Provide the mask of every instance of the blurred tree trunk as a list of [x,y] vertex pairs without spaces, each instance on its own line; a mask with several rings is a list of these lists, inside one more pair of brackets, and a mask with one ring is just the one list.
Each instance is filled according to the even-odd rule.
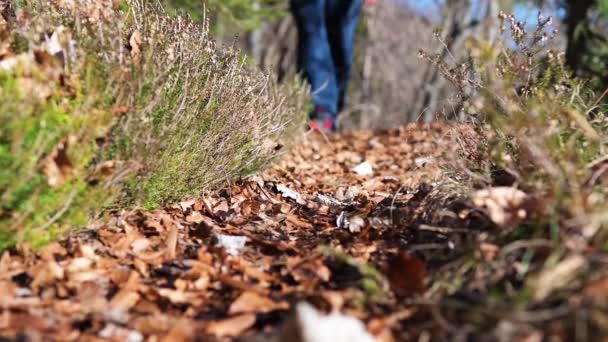
[[[475,19],[473,11],[476,6],[471,0],[447,0],[443,9],[444,27],[439,36],[445,44],[440,53],[442,60],[447,60],[451,63],[458,63],[452,57],[458,58],[465,57],[467,52],[463,45],[467,38],[473,36],[493,42],[499,37],[499,27],[495,20],[498,16],[501,4],[499,0],[488,0],[482,8],[483,12]],[[441,100],[445,99],[447,82],[440,74],[436,67],[429,66],[425,75],[425,81],[422,85],[418,97],[418,101],[409,116],[409,121],[415,121],[421,119],[425,122],[429,122],[437,118],[437,115],[441,115],[446,119],[452,119],[458,117],[461,108],[446,107]]]
[[567,14],[565,20],[567,28],[567,35],[568,43],[566,53],[566,60],[571,69],[575,71],[581,70],[583,53],[585,49],[586,42],[582,34],[585,29],[580,25],[584,25],[588,20],[588,12],[596,0],[567,0],[566,3]]
[[296,74],[297,64],[296,48],[297,40],[297,30],[291,16],[288,15],[277,21],[264,23],[261,28],[249,34],[248,45],[248,51],[250,51],[256,62],[262,69],[272,74],[277,75],[278,80],[281,81],[288,79]]
[[[605,91],[608,86],[608,0],[564,0],[563,4],[567,14],[565,19],[567,39],[566,61],[571,70],[578,76],[590,80],[589,84],[599,92]],[[604,96],[604,102],[608,102],[608,98]]]
[[[444,25],[443,31],[439,33],[439,37],[445,44],[440,54],[443,61],[455,51],[459,51],[464,37],[469,34],[473,26],[471,22],[471,4],[470,0],[447,0],[443,10]],[[422,118],[424,122],[429,122],[435,119],[436,114],[439,112],[440,96],[440,92],[446,86],[446,81],[440,74],[436,67],[429,65],[419,92],[416,105],[410,115],[409,121],[415,121]]]

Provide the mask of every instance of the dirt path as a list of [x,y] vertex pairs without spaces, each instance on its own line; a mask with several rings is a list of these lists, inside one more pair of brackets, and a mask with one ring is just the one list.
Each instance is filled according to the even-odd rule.
[[172,207],[151,212],[134,211],[119,213],[95,229],[87,230],[35,253],[24,248],[4,253],[0,260],[0,335],[9,338],[25,337],[32,341],[110,339],[119,341],[246,340],[277,338],[296,303],[307,301],[323,311],[340,310],[366,323],[367,330],[381,341],[402,340],[414,337],[430,325],[407,326],[418,309],[410,303],[428,288],[424,282],[428,267],[416,254],[428,251],[446,251],[453,247],[453,241],[445,238],[446,233],[421,224],[436,193],[434,183],[442,179],[437,159],[446,147],[447,128],[436,125],[432,127],[414,126],[375,134],[360,132],[329,138],[313,135],[264,174],[201,199],[185,200]]

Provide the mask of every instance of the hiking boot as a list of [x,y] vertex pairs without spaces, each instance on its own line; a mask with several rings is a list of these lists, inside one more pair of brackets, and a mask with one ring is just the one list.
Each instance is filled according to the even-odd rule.
[[336,128],[334,117],[331,113],[327,111],[323,108],[317,105],[314,110],[309,114],[310,120],[309,125],[311,129],[326,132],[335,132]]

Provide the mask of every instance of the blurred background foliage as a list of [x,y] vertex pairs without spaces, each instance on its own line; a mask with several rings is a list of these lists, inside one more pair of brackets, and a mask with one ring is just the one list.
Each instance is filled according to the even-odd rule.
[[286,14],[283,4],[286,4],[287,0],[260,0],[256,1],[248,0],[163,0],[168,11],[173,12],[186,12],[196,21],[202,21],[205,15],[205,10],[208,11],[211,22],[212,30],[218,34],[233,33],[235,29],[249,31],[260,27],[264,20],[271,20]]
[[569,66],[580,76],[584,77],[591,78],[594,86],[600,90],[604,90],[608,84],[608,0],[586,0],[580,1],[570,0],[565,2],[566,14],[565,21],[567,28],[568,45],[566,55]]
[[[439,116],[453,118],[454,89],[440,76],[435,68],[420,60],[417,55],[419,49],[432,50],[444,56],[450,51],[458,58],[469,53],[469,44],[472,39],[482,39],[491,43],[500,38],[498,12],[512,13],[530,25],[535,24],[538,11],[542,11],[545,16],[553,16],[558,34],[553,43],[557,49],[566,51],[566,64],[578,76],[588,78],[594,90],[601,94],[608,85],[608,0],[383,0],[365,8],[358,32],[355,69],[349,92],[347,109],[341,119],[343,128],[367,128],[388,127],[417,120],[430,121]],[[196,20],[200,20],[207,7],[213,31],[219,39],[231,44],[238,33],[237,43],[263,69],[276,75],[280,81],[288,79],[296,73],[295,64],[296,34],[292,19],[288,14],[288,0],[163,0],[170,10],[186,11]],[[439,34],[440,42],[434,39],[434,32]]]

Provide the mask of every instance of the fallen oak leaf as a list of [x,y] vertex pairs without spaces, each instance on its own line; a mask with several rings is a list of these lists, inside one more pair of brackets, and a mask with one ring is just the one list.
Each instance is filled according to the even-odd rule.
[[278,310],[287,310],[290,306],[285,302],[275,302],[269,298],[252,291],[244,291],[231,305],[228,312],[230,315],[245,313],[266,313]]
[[159,295],[165,298],[169,299],[170,302],[174,304],[186,304],[191,302],[196,296],[192,293],[166,288],[161,288],[157,290]]
[[411,296],[424,293],[426,289],[425,284],[425,279],[427,272],[426,264],[415,256],[402,252],[401,252],[389,259],[388,268],[386,271],[386,275],[392,290],[399,296]]
[[258,213],[262,208],[262,204],[259,202],[251,200],[245,200],[241,205],[241,211],[242,215],[246,216],[257,215]]
[[483,189],[475,192],[472,197],[473,203],[477,206],[485,209],[490,219],[496,224],[503,227],[511,227],[521,222],[529,216],[526,207],[530,199],[528,195],[521,190],[511,187],[491,187],[493,188]]
[[331,275],[331,271],[325,264],[322,258],[317,257],[312,259],[302,260],[297,257],[292,257],[287,260],[289,274],[293,277],[296,282],[305,282],[311,280],[315,281],[319,279],[324,282],[330,281]]
[[409,318],[413,316],[416,311],[416,309],[405,308],[407,309],[402,309],[384,317],[372,319],[367,325],[368,330],[375,335],[380,335],[383,331],[388,330],[396,325],[400,322]]
[[180,202],[179,201],[179,206],[185,214],[185,212],[186,212],[193,207],[196,202],[194,199],[187,199]]
[[209,322],[206,326],[206,332],[219,338],[226,337],[233,337],[237,336],[241,334],[250,328],[255,324],[256,318],[256,314],[248,313],[221,320]]
[[206,220],[205,219],[203,215],[198,211],[193,211],[186,217],[186,221],[190,223],[194,223],[197,224],[202,222]]
[[87,270],[88,270],[93,266],[94,262],[93,260],[83,257],[79,257],[77,258],[71,259],[66,268],[66,270],[70,273],[74,273],[81,272]]
[[150,245],[151,244],[149,239],[145,238],[141,238],[134,240],[131,244],[131,248],[133,252],[133,253],[138,254],[146,250]]
[[196,326],[191,320],[184,319],[180,319],[173,327],[170,331],[160,342],[175,342],[188,341],[193,340],[195,334],[195,330]]
[[73,165],[69,158],[68,153],[69,146],[77,141],[75,136],[69,136],[61,140],[46,159],[43,165],[43,172],[47,179],[48,185],[51,187],[56,187],[66,182],[73,173]]
[[125,312],[129,310],[136,305],[140,298],[140,296],[137,292],[130,290],[126,289],[122,289],[111,299],[110,304],[110,308],[116,310],[120,311]]
[[290,215],[288,214],[286,218],[287,222],[288,222],[300,228],[308,229],[312,229],[313,228],[313,224],[310,223],[302,220],[298,217],[294,215]]
[[284,185],[280,184],[276,184],[275,187],[278,192],[284,197],[282,198],[287,198],[295,200],[298,204],[303,204],[303,200],[301,194],[291,189]]
[[534,299],[537,301],[541,301],[547,298],[553,292],[567,287],[572,284],[572,281],[576,279],[579,274],[584,271],[588,261],[581,255],[573,255],[566,258],[557,264],[543,270],[533,282],[534,292]]

